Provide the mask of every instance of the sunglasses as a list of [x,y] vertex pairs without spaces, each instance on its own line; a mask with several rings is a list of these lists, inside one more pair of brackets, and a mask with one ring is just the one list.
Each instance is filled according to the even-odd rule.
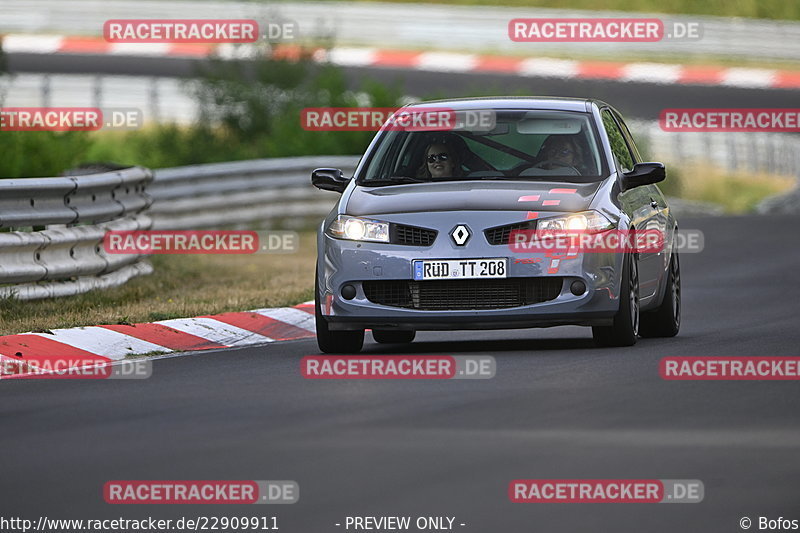
[[563,156],[574,155],[575,152],[573,150],[566,148],[560,149],[556,148],[552,148],[548,150],[548,153]]
[[450,157],[448,153],[440,153],[438,154],[431,154],[427,156],[427,162],[429,163],[433,163],[437,161],[444,162],[448,161]]

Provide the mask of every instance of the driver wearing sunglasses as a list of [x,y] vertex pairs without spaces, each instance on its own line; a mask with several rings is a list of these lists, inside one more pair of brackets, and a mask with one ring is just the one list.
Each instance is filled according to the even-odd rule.
[[429,145],[425,152],[425,160],[421,169],[420,176],[434,179],[460,176],[460,168],[454,150],[450,147],[442,143],[434,143]]

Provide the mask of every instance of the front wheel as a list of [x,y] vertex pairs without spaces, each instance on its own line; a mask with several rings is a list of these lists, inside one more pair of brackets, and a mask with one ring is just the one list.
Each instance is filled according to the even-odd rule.
[[680,329],[681,313],[681,283],[679,259],[677,251],[673,251],[668,271],[665,292],[661,305],[655,311],[643,313],[641,319],[641,337],[671,337],[676,336]]
[[596,326],[592,327],[593,338],[598,346],[631,346],[636,343],[639,326],[639,283],[637,262],[633,254],[626,254],[624,259],[620,293],[620,302],[619,309],[614,318],[611,326]]
[[331,331],[325,318],[322,316],[319,292],[319,278],[315,273],[315,312],[316,334],[318,346],[321,352],[338,354],[345,353],[356,353],[360,352],[363,346],[365,333],[363,329],[354,331]]

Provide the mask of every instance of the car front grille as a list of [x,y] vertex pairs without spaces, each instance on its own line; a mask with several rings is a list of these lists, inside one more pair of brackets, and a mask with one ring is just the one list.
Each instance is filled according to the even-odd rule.
[[483,230],[487,240],[490,245],[505,245],[509,244],[511,232],[515,230],[533,230],[536,226],[536,220],[532,220],[519,223],[495,227]]
[[370,302],[386,306],[425,310],[465,310],[510,308],[534,304],[553,300],[560,294],[563,282],[561,277],[445,280],[414,281],[408,280],[371,280],[362,282],[365,295]]
[[392,227],[391,243],[402,245],[423,246],[428,246],[432,245],[437,235],[437,231],[429,229],[399,224],[394,224]]

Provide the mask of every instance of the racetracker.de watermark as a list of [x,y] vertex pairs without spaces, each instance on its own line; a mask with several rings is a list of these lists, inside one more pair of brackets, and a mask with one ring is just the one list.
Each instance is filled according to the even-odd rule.
[[800,357],[744,356],[724,357],[701,356],[693,357],[676,357],[664,357],[660,362],[659,371],[662,379],[667,380],[800,380]]
[[557,252],[566,253],[572,252],[579,253],[658,253],[664,250],[664,233],[658,230],[610,230],[602,232],[590,232],[579,230],[512,230],[509,239],[509,247],[512,252],[517,253]]
[[700,22],[673,21],[655,18],[515,18],[508,22],[508,35],[511,40],[517,42],[650,42],[686,40],[693,41],[701,39],[703,35],[703,28]]
[[492,131],[496,125],[496,113],[491,110],[456,110],[447,108],[408,109],[384,107],[350,107],[324,108],[304,108],[300,115],[301,126],[304,130],[313,131],[454,131],[462,130],[474,131]]
[[407,356],[306,356],[301,361],[301,374],[308,379],[410,379],[431,380],[454,379],[492,379],[496,372],[496,362],[493,356]]
[[120,361],[77,362],[68,358],[56,357],[32,361],[17,360],[6,357],[0,357],[0,379],[146,379],[152,376],[152,362],[148,360],[128,361]]
[[670,132],[800,132],[800,108],[668,108],[661,111],[659,118],[659,123],[662,131]]
[[103,246],[106,253],[113,254],[244,254],[267,253],[295,253],[299,246],[299,235],[293,231],[213,230],[110,230],[104,235]]
[[260,35],[258,22],[251,19],[112,19],[106,21],[103,26],[103,35],[106,42],[119,43],[252,43],[257,41]]
[[234,480],[113,480],[104,484],[103,497],[106,503],[113,504],[295,504],[299,499],[299,485],[296,481]]
[[511,481],[508,488],[509,499],[515,503],[700,503],[704,498],[704,486],[701,480],[608,479],[519,479]]
[[[529,230],[511,230],[508,245],[512,253],[563,253],[567,254],[588,253],[660,253],[664,251],[666,241],[664,232],[660,230],[608,230],[597,232],[582,230]],[[677,230],[672,237],[672,249],[680,253],[700,253],[704,248],[704,234],[699,230]]]
[[0,131],[52,131],[56,132],[77,131],[96,131],[101,129],[114,130],[128,130],[141,128],[144,122],[143,112],[137,108],[62,107],[2,107],[0,111]]

